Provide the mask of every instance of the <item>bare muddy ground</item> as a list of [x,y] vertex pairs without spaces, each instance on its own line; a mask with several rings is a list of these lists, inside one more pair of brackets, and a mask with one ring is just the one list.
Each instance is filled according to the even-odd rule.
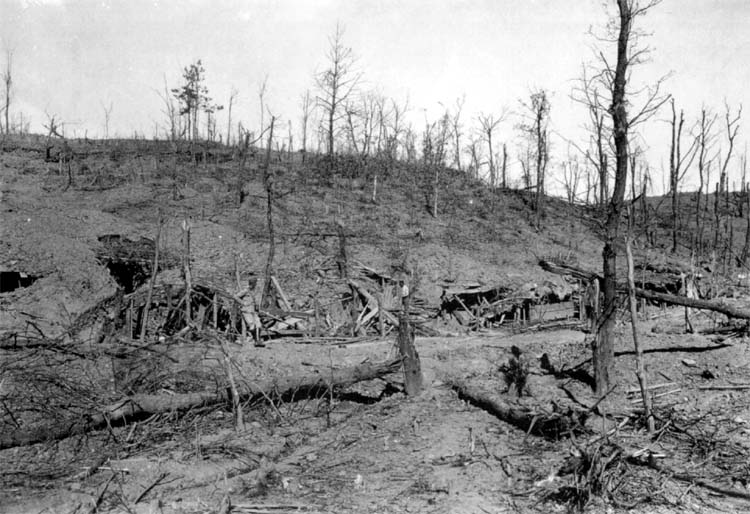
[[[585,448],[597,439],[599,421],[593,421],[588,435],[554,441],[528,434],[461,399],[449,385],[455,377],[474,382],[500,398],[510,397],[498,367],[507,362],[514,344],[533,360],[545,352],[556,365],[580,363],[588,354],[582,333],[570,331],[532,333],[491,333],[459,337],[417,339],[428,387],[418,397],[408,398],[398,391],[399,374],[338,391],[336,397],[282,401],[245,408],[246,430],[237,432],[230,412],[222,408],[200,409],[181,417],[157,416],[140,423],[84,437],[4,451],[3,487],[0,499],[4,512],[82,512],[98,499],[100,512],[217,512],[228,500],[234,512],[565,512],[574,501],[571,489],[582,476],[556,476],[578,449]],[[654,334],[651,327],[678,326],[680,313],[675,310],[643,324],[648,370],[652,382],[669,383],[654,400],[663,432],[651,443],[639,419],[630,417],[638,407],[637,396],[624,392],[636,387],[631,353],[617,357],[619,392],[609,406],[621,428],[610,436],[611,444],[629,450],[649,448],[667,469],[703,476],[739,492],[745,492],[750,413],[747,389],[717,388],[750,383],[746,344],[738,339],[717,344],[702,336]],[[591,512],[620,511],[632,503],[634,512],[724,512],[744,509],[747,503],[623,459],[602,475],[613,495],[605,499],[593,496],[586,509]],[[245,377],[289,375],[310,368],[342,367],[368,360],[383,360],[394,353],[393,340],[375,340],[340,346],[274,342],[263,348],[232,348]],[[569,379],[557,381],[533,365],[525,403],[538,404],[564,386],[581,402],[593,404],[593,396],[584,385]],[[627,327],[622,325],[623,341],[618,351],[629,352]],[[92,462],[100,467],[89,475]]]
[[[586,383],[590,350],[585,333],[575,330],[537,331],[524,329],[469,332],[449,316],[430,320],[429,327],[446,337],[417,337],[426,387],[417,397],[405,397],[400,372],[345,387],[280,395],[273,387],[243,404],[244,428],[238,428],[230,401],[220,401],[181,412],[170,411],[60,440],[0,450],[0,513],[137,512],[142,513],[255,512],[570,512],[739,512],[749,509],[750,362],[743,332],[685,334],[682,309],[662,311],[652,305],[639,321],[657,417],[657,434],[647,436],[637,389],[629,317],[620,312],[616,388],[599,404]],[[253,173],[244,184],[249,199],[238,207],[236,163],[186,166],[170,156],[90,157],[75,163],[74,183],[36,155],[19,151],[1,154],[0,271],[19,283],[0,292],[0,440],[11,432],[37,426],[60,428],[79,421],[124,397],[123,386],[164,397],[197,391],[226,397],[229,367],[238,385],[286,383],[315,373],[324,381],[335,371],[396,356],[395,336],[307,340],[276,339],[259,348],[194,331],[171,333],[162,342],[155,331],[137,348],[104,344],[97,337],[112,320],[96,308],[120,287],[101,260],[102,239],[114,235],[138,242],[155,237],[160,214],[163,258],[178,263],[182,221],[192,224],[191,261],[196,278],[231,289],[237,274],[263,269],[268,247],[262,186]],[[435,311],[444,284],[478,283],[517,288],[553,279],[536,265],[539,258],[575,257],[579,265],[596,270],[601,246],[582,216],[562,204],[548,213],[545,230],[537,231],[518,221],[529,215],[522,196],[507,193],[498,202],[472,201],[485,193],[478,187],[449,183],[444,215],[434,220],[424,208],[418,185],[381,176],[380,200],[373,204],[367,181],[344,180],[323,186],[309,172],[291,165],[278,175],[276,274],[295,310],[310,309],[314,301],[334,306],[348,290],[332,279],[337,249],[336,223],[342,222],[349,232],[348,259],[382,270],[406,262],[415,280],[415,297]],[[459,390],[462,384],[504,405],[536,413],[526,430],[497,417]],[[554,436],[539,436],[534,424],[573,412],[586,413],[586,421]],[[514,345],[530,373],[521,398],[506,377]],[[721,328],[726,319],[693,313],[693,323],[697,331]],[[158,275],[157,287],[182,281],[179,264]],[[330,327],[348,315],[331,307]],[[646,262],[664,261],[663,252],[648,250]],[[558,375],[540,365],[543,355]]]

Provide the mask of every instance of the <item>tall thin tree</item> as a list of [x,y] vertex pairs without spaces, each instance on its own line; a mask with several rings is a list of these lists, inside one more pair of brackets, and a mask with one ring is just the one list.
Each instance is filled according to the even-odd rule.
[[628,106],[636,95],[627,91],[632,66],[643,62],[648,52],[648,48],[640,48],[633,44],[633,39],[638,35],[634,28],[634,23],[637,18],[644,15],[661,1],[617,0],[617,12],[612,27],[616,43],[616,64],[613,70],[604,57],[602,76],[611,91],[611,103],[607,111],[612,120],[615,155],[615,180],[612,196],[608,203],[604,228],[603,265],[603,307],[597,321],[597,333],[593,345],[593,362],[597,394],[603,397],[611,388],[614,362],[615,320],[617,301],[617,243],[624,204],[629,162],[629,132],[637,124],[651,117],[669,99],[660,94],[661,79],[652,87],[646,88],[647,97],[641,109],[633,117],[628,114]]
[[326,151],[330,162],[332,162],[335,149],[336,124],[345,114],[343,107],[359,83],[363,74],[356,69],[356,60],[352,49],[344,45],[344,27],[338,22],[334,33],[329,39],[329,47],[326,55],[328,62],[326,69],[316,75],[316,82],[318,90],[317,102],[323,111],[325,118]]
[[5,124],[5,133],[9,135],[10,131],[9,115],[12,93],[13,81],[12,66],[13,62],[14,50],[10,48],[6,48],[5,57],[5,67],[1,76],[4,89],[4,104],[3,109]]

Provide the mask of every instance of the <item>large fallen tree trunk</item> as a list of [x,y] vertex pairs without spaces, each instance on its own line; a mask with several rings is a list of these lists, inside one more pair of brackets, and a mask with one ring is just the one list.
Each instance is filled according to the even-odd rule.
[[[224,391],[190,393],[166,395],[135,395],[123,399],[83,418],[67,422],[59,422],[53,426],[46,426],[29,429],[19,429],[9,433],[0,434],[0,450],[9,448],[62,439],[111,426],[115,426],[142,419],[155,414],[178,411],[184,411],[204,406],[215,405],[229,401]],[[299,377],[291,377],[248,384],[238,387],[242,400],[252,399],[275,398],[293,394],[299,397],[304,393],[311,394],[322,391],[380,377],[399,370],[401,363],[401,358],[378,363],[367,363],[343,369],[321,370]]]
[[[642,289],[636,288],[635,292],[637,297],[673,305],[677,305],[721,313],[733,318],[742,319],[750,319],[750,311],[742,309],[720,302],[698,299],[688,298],[688,297],[655,292]],[[539,264],[544,270],[561,275],[570,275],[574,277],[590,281],[596,279],[601,280],[601,276],[593,272],[577,268],[571,266],[558,264],[550,261],[540,261]],[[626,285],[618,285],[618,291],[625,293],[627,290]]]
[[585,411],[569,408],[567,412],[559,412],[535,410],[521,404],[508,402],[499,396],[490,394],[481,388],[461,380],[453,380],[448,383],[458,393],[459,397],[492,414],[504,421],[526,432],[555,440],[575,434],[586,432],[584,425],[589,413]]
[[650,300],[663,302],[665,303],[712,311],[721,313],[733,318],[742,319],[750,319],[750,311],[742,309],[720,302],[706,300],[689,298],[687,297],[636,289],[636,296]]

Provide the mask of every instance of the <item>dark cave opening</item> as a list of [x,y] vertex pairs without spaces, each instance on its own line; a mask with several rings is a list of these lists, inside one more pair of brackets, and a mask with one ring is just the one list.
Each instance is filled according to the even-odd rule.
[[0,293],[12,292],[20,288],[26,288],[33,284],[39,277],[22,272],[14,271],[0,271]]
[[106,260],[104,263],[110,274],[118,285],[124,290],[125,294],[132,293],[147,282],[150,277],[150,270],[138,262],[124,260],[114,259],[112,260]]

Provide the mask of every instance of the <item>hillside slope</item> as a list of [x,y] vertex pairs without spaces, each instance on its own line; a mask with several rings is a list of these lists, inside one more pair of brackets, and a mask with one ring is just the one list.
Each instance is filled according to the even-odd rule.
[[[29,145],[1,155],[3,221],[0,266],[3,270],[23,273],[39,278],[32,286],[2,295],[4,308],[0,326],[5,329],[33,320],[44,325],[47,336],[61,331],[65,323],[110,293],[115,284],[96,257],[102,236],[116,234],[132,240],[155,237],[160,214],[163,218],[162,251],[178,256],[181,250],[181,223],[188,218],[191,224],[191,256],[195,274],[234,288],[236,274],[261,273],[267,257],[269,236],[266,218],[267,199],[261,175],[259,156],[250,158],[239,181],[239,157],[193,164],[183,154],[170,154],[132,142],[103,150],[80,143],[71,166],[72,184],[57,163],[44,162],[44,153]],[[387,174],[376,161],[357,171],[343,167],[334,174],[326,173],[319,164],[302,164],[296,154],[291,161],[274,156],[274,224],[277,246],[274,271],[297,307],[307,307],[321,279],[320,270],[330,266],[340,247],[338,227],[342,225],[349,259],[386,273],[406,267],[417,288],[416,295],[437,306],[443,285],[476,283],[502,286],[512,289],[549,278],[536,266],[540,257],[559,257],[590,267],[597,267],[600,245],[583,210],[549,198],[541,231],[532,226],[533,217],[523,193],[512,191],[490,192],[483,184],[448,169],[441,178],[437,218],[430,215],[431,187],[417,166],[398,165]],[[375,202],[371,193],[376,172],[378,176]],[[246,194],[243,204],[239,205],[239,186]]]

